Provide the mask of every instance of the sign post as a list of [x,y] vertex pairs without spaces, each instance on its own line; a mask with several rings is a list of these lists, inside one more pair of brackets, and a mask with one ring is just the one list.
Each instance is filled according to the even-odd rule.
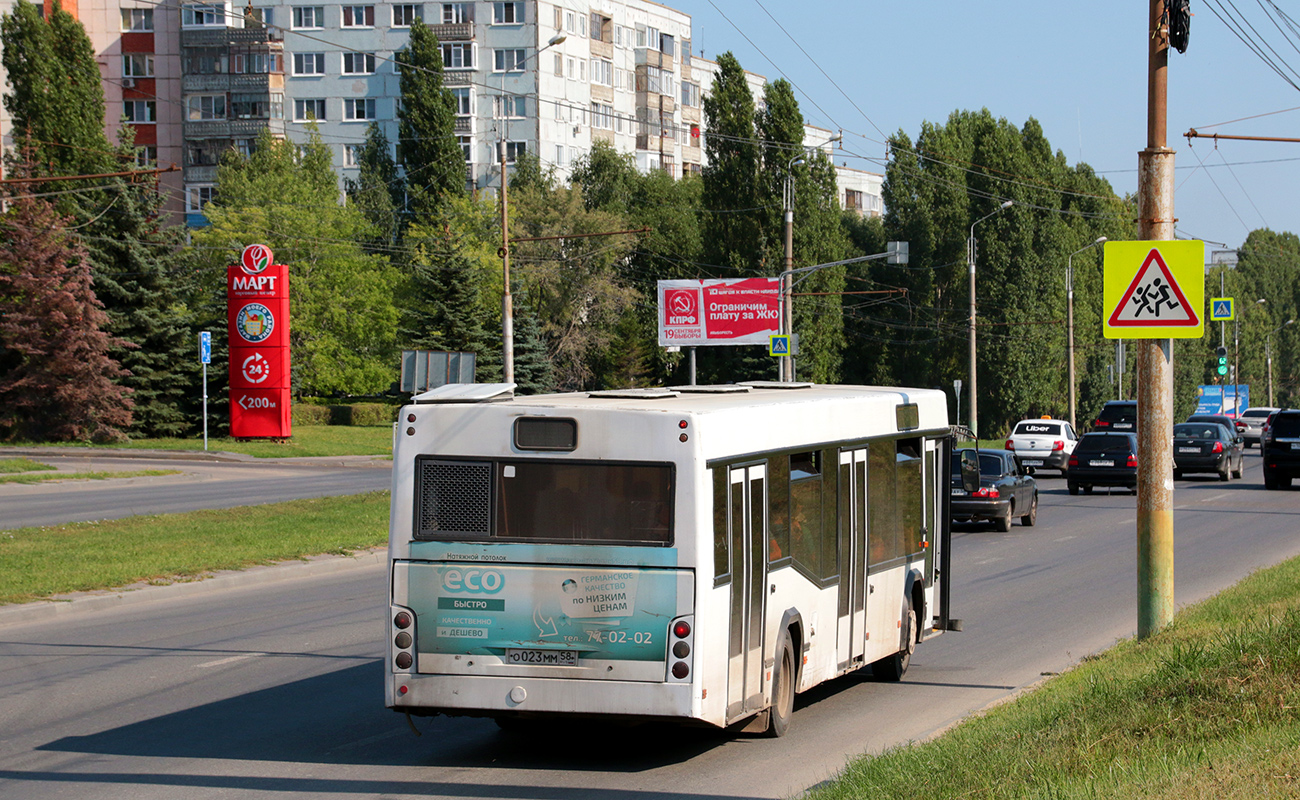
[[244,248],[240,264],[228,267],[228,322],[231,434],[235,438],[287,438],[291,435],[288,267],[273,263],[273,254],[267,246],[254,244]]
[[208,398],[207,385],[207,368],[211,360],[211,333],[207,331],[202,331],[199,337],[199,352],[203,375],[202,405],[203,421],[204,451],[208,451],[208,423],[207,402]]

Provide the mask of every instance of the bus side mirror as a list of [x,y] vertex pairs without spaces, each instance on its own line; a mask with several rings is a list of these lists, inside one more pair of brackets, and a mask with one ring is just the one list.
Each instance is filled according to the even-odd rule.
[[980,486],[980,475],[978,455],[974,450],[963,450],[961,456],[961,474],[963,490],[968,494],[974,493]]

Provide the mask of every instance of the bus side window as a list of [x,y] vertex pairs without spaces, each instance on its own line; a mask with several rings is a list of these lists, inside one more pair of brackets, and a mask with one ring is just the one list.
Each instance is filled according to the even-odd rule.
[[923,525],[925,500],[922,478],[922,442],[920,438],[898,440],[897,445],[896,461],[897,477],[897,518],[899,522],[895,557],[906,556],[920,551],[921,531]]
[[896,541],[897,518],[895,513],[896,481],[896,457],[894,441],[872,441],[869,446],[868,492],[869,502],[869,514],[868,549],[870,565],[881,564],[894,558],[897,550]]
[[728,517],[728,469],[724,466],[713,467],[713,509],[714,513],[713,532],[714,567],[715,587],[728,582],[730,569]]
[[781,457],[770,458],[768,463],[769,489],[769,560],[773,562],[787,558],[791,555],[790,544],[789,514],[790,488],[788,459]]
[[823,491],[822,536],[821,549],[822,553],[821,564],[822,568],[819,577],[829,579],[839,575],[838,533],[836,522],[838,511],[837,503],[838,483],[835,479],[834,465],[838,460],[838,450],[833,448],[822,451],[822,464],[831,465],[831,479],[824,482]]
[[789,455],[790,481],[790,523],[791,553],[795,560],[813,575],[819,578],[823,575],[821,556],[822,531],[823,489],[820,468],[820,452],[812,451]]

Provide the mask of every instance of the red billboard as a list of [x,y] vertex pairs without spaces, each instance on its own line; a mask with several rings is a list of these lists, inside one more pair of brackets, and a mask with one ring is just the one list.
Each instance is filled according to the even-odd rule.
[[658,321],[659,344],[666,346],[687,346],[741,344],[768,344],[770,335],[780,333],[780,283],[778,278],[750,278],[744,279],[688,280],[658,281],[659,307]]
[[227,282],[231,435],[237,438],[286,438],[291,436],[288,268],[284,265],[274,264],[272,251],[264,245],[249,245],[243,252],[240,264],[228,267]]

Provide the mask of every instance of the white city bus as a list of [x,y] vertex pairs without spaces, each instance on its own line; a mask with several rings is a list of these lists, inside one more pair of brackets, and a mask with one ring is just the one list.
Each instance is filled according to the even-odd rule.
[[564,715],[674,720],[785,733],[796,693],[869,665],[876,677],[899,680],[917,643],[948,629],[950,444],[945,395],[933,390],[781,383],[752,383],[515,397],[511,385],[449,385],[424,394],[402,409],[395,435],[389,554],[390,584],[385,689],[387,707],[417,715],[464,714],[510,719]]

